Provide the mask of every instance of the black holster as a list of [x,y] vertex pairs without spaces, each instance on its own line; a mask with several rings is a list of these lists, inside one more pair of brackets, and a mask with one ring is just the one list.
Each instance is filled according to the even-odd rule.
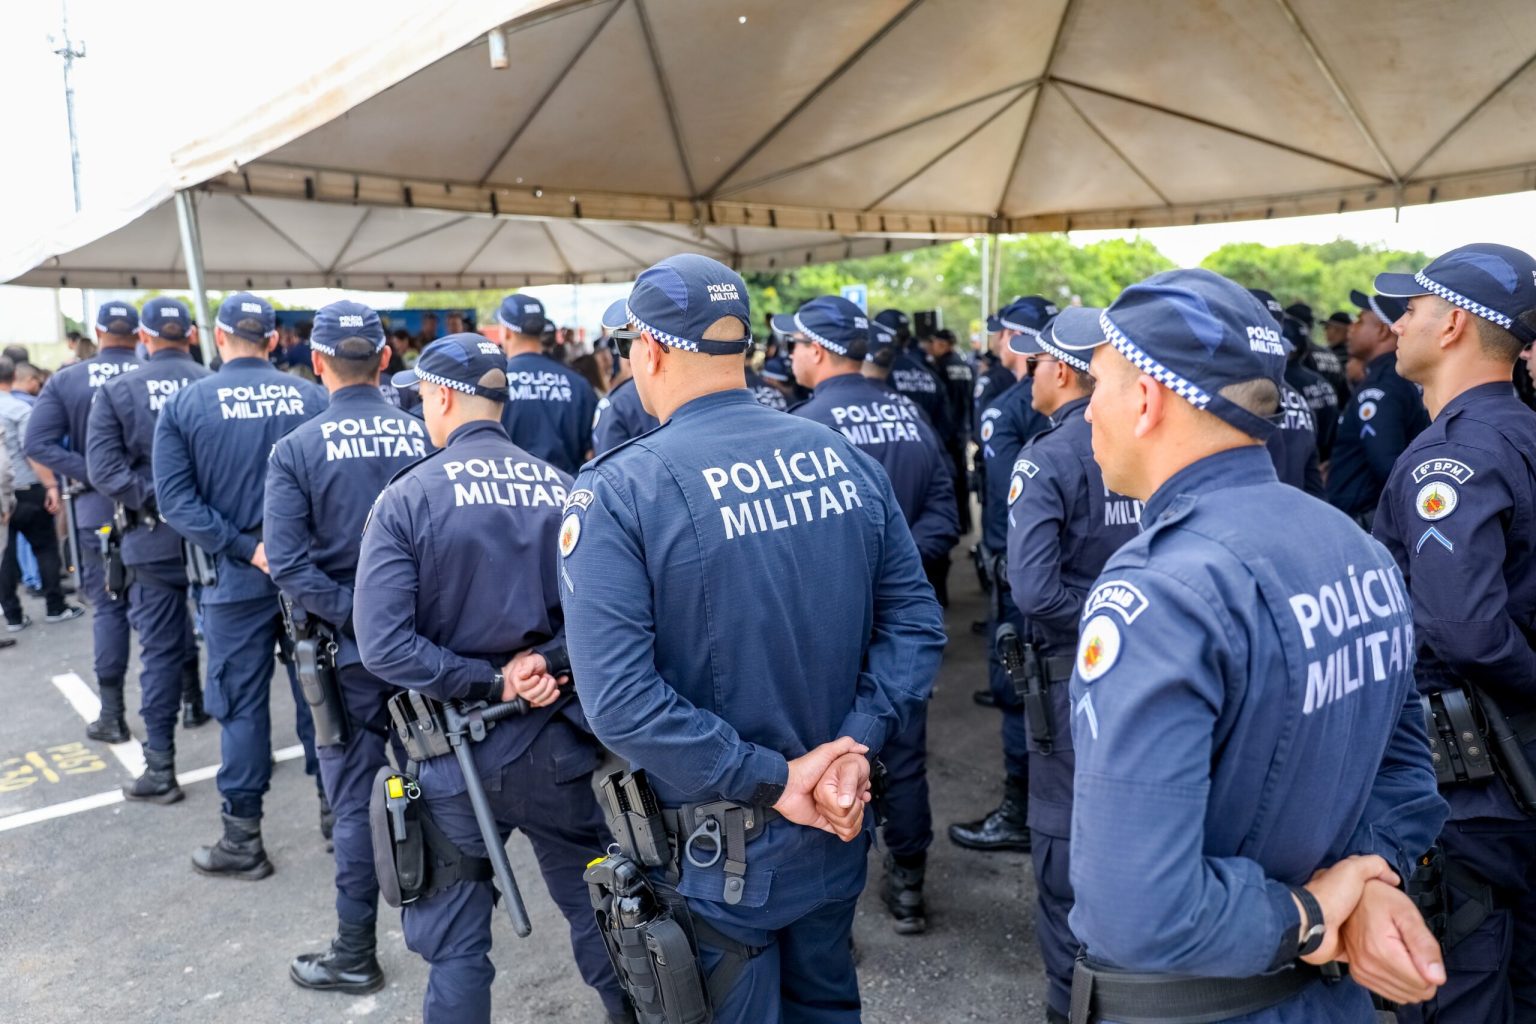
[[122,548],[122,538],[125,531],[122,505],[118,505],[113,522],[97,529],[97,536],[104,568],[104,588],[110,600],[117,601],[126,598],[131,579],[131,573],[124,560]]
[[387,904],[397,908],[431,895],[461,881],[488,881],[494,876],[490,859],[468,855],[448,840],[432,820],[415,777],[386,766],[376,773],[369,807],[374,863],[381,895]]
[[1003,622],[997,629],[995,641],[999,657],[1024,707],[1026,722],[1031,741],[1040,753],[1049,755],[1054,747],[1047,695],[1048,678],[1045,664],[1033,645],[1022,643],[1017,630],[1011,623]]
[[218,581],[218,577],[215,557],[194,543],[184,539],[182,543],[183,562],[190,584],[207,588],[215,586]]
[[1536,775],[1526,754],[1520,736],[1511,720],[1487,691],[1469,685],[1437,691],[1422,696],[1437,782],[1442,786],[1471,782],[1480,782],[1496,776],[1501,777],[1521,811],[1528,815],[1536,815]]
[[674,891],[651,884],[640,865],[621,853],[612,853],[589,864],[584,874],[597,922],[619,981],[634,1006],[639,1024],[707,1024],[712,1020],[711,985],[703,972],[693,921],[682,898]]
[[336,660],[339,644],[335,631],[328,624],[309,616],[296,617],[291,601],[284,595],[280,598],[283,615],[285,633],[291,647],[292,657],[300,687],[314,723],[316,746],[346,745],[351,740],[351,724],[341,692]]

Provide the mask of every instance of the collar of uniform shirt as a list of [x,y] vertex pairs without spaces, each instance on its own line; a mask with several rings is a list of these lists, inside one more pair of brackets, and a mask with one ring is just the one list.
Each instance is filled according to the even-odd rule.
[[830,388],[834,389],[846,387],[855,382],[864,382],[870,380],[856,371],[851,373],[841,374],[824,379],[819,386],[815,389],[815,393],[821,393]]
[[329,403],[334,404],[339,402],[385,400],[379,390],[377,384],[368,382],[361,382],[343,387],[331,394]]
[[150,361],[159,361],[173,359],[185,359],[192,362],[192,358],[187,350],[178,348],[164,348],[148,356]]
[[1507,396],[1520,400],[1512,384],[1499,381],[1475,386],[1468,389],[1447,402],[1435,419],[1439,421],[1448,414],[1456,412],[1469,405],[1485,401],[1492,397]]
[[444,449],[475,434],[494,431],[505,436],[505,431],[499,420],[475,420],[461,425],[452,432],[446,440]]
[[746,404],[757,405],[755,397],[743,387],[714,392],[692,399],[676,410],[668,422],[683,421],[695,417],[708,415],[716,408],[732,404]]
[[224,369],[240,369],[256,367],[271,367],[270,360],[263,356],[240,356],[226,361],[222,364]]
[[1159,517],[1179,496],[1187,494],[1196,496],[1216,490],[1279,480],[1266,447],[1260,443],[1226,450],[1203,458],[1187,466],[1165,481],[1146,502],[1143,509],[1142,522],[1149,525],[1155,523]]
[[1366,366],[1366,372],[1368,376],[1381,373],[1387,366],[1395,367],[1396,350],[1380,354],[1372,359]]
[[1082,396],[1068,401],[1058,408],[1049,418],[1052,426],[1058,426],[1068,417],[1084,407],[1091,399],[1087,396]]

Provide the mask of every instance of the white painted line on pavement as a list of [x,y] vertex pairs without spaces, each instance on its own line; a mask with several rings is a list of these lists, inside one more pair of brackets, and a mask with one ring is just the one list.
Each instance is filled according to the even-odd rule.
[[[57,804],[0,817],[0,832],[6,831],[119,803],[126,801],[120,788]],[[221,765],[212,765],[186,772],[177,772],[178,783],[182,786],[214,778]],[[280,762],[301,758],[304,752],[302,746],[297,744],[273,752],[273,760]]]
[[[100,714],[101,708],[99,697],[78,674],[72,672],[51,677],[52,681],[77,712],[88,724],[96,721]],[[142,775],[146,767],[141,744],[130,733],[130,738],[121,744],[109,744],[109,749],[134,779]]]

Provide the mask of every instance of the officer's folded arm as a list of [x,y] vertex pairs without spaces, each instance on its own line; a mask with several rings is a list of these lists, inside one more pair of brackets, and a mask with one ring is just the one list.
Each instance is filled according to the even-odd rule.
[[157,422],[154,445],[155,488],[162,515],[176,531],[211,554],[233,557],[249,562],[257,547],[257,539],[247,536],[203,500],[198,491],[194,467],[187,441],[178,421],[181,400],[190,392],[182,391],[165,405]]

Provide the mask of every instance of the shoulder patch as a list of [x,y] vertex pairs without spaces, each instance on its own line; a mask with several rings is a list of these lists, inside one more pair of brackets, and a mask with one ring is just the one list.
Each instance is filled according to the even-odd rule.
[[1421,463],[1412,470],[1412,480],[1416,484],[1431,476],[1445,476],[1457,483],[1464,484],[1475,474],[1474,470],[1461,461],[1450,459],[1432,459]]
[[567,500],[565,508],[568,512],[575,508],[585,509],[589,508],[595,497],[594,493],[588,489],[583,488],[572,491]]
[[1129,625],[1149,606],[1149,601],[1136,585],[1124,580],[1107,580],[1095,586],[1085,601],[1083,615],[1085,620],[1102,611],[1114,611]]
[[980,430],[980,437],[983,442],[989,441],[995,432],[995,418],[988,418],[983,421]]
[[1108,614],[1099,614],[1088,621],[1084,627],[1080,638],[1076,662],[1076,671],[1084,683],[1092,683],[1107,672],[1117,661],[1121,650],[1122,640],[1119,628],[1113,619]]
[[568,512],[562,523],[559,535],[559,552],[562,557],[568,557],[574,550],[579,540],[581,532],[581,517],[573,512]]
[[1423,485],[1416,495],[1415,504],[1417,514],[1426,521],[1437,521],[1450,515],[1456,508],[1459,502],[1459,496],[1454,486],[1438,481],[1432,481]]
[[1357,397],[1362,403],[1368,401],[1378,401],[1386,397],[1386,393],[1383,389],[1374,387],[1365,388],[1358,392]]
[[1362,401],[1359,405],[1357,410],[1359,419],[1363,422],[1368,422],[1373,419],[1377,411],[1377,405],[1375,401]]
[[1039,471],[1039,467],[1033,462],[1027,459],[1020,458],[1015,464],[1014,469],[1015,473],[1020,473],[1029,478],[1033,478]]

